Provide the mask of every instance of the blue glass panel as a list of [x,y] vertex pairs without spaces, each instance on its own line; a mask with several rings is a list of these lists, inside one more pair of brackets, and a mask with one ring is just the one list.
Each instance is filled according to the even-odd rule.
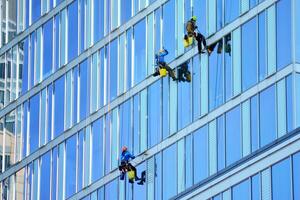
[[158,52],[160,50],[161,46],[161,33],[160,35],[161,31],[161,9],[157,9],[156,11],[155,9],[155,18],[154,27],[155,31],[154,36],[155,34],[154,39],[154,52]]
[[[223,54],[219,54],[216,50],[210,55],[209,60],[209,110],[212,110],[216,108],[221,105],[224,101],[224,94],[223,89],[224,88],[223,81],[224,77],[223,66]],[[216,48],[220,45],[218,44]]]
[[113,199],[111,200],[115,199],[117,200],[118,198],[118,179],[116,179],[114,180],[109,183],[105,185],[105,199]]
[[[94,1],[94,35],[94,42],[96,42],[100,40],[104,35],[104,1],[96,0],[98,1]],[[122,1],[120,2],[124,2],[128,3],[126,1]]]
[[291,0],[282,0],[277,2],[277,13],[276,17],[277,23],[276,29],[277,27],[277,35],[276,33],[277,41],[277,69],[279,70],[291,63],[292,59],[292,55],[291,52],[292,48],[291,29],[292,18],[291,17]]
[[104,169],[103,162],[103,126],[104,126],[103,122],[103,118],[100,118],[92,124],[92,177],[92,182],[96,181],[97,180],[103,176]]
[[59,43],[60,39],[59,34],[60,30],[59,29],[59,14],[55,16],[54,21],[54,29],[55,33],[54,35],[55,39],[54,50],[54,71],[58,69],[59,67]]
[[218,171],[219,171],[224,168],[225,168],[225,119],[224,115],[218,118],[217,119],[217,147],[218,153],[217,151],[218,158],[218,162],[217,160],[218,166]]
[[239,0],[225,0],[225,24],[227,24],[231,22],[238,17],[239,13]]
[[258,29],[258,38],[259,44],[258,42],[259,52],[258,56],[259,74],[259,80],[263,80],[265,78],[267,71],[267,63],[266,58],[267,54],[266,39],[266,12],[263,12],[259,14],[258,19],[259,26]]
[[175,0],[169,0],[163,7],[163,31],[162,29],[163,37],[163,47],[168,50],[169,54],[165,57],[166,62],[169,62],[175,58],[175,52],[176,48],[175,46],[176,42],[175,35],[175,21],[176,23],[175,16]]
[[193,168],[194,170],[194,184],[195,184],[205,179],[208,175],[208,128],[209,127],[205,126],[194,132],[193,144],[194,166]]
[[259,0],[250,0],[250,9],[257,5],[258,1]]
[[161,105],[161,81],[156,81],[155,83],[151,85],[148,89],[148,140],[148,146],[149,148],[157,144],[161,139],[162,134],[161,125],[164,124],[161,117],[161,110],[162,112]]
[[85,131],[81,130],[78,135],[78,163],[77,170],[78,168],[77,175],[77,191],[80,191],[83,187],[83,164],[84,160],[83,160],[84,138],[84,132]]
[[272,199],[275,200],[280,200],[284,199],[286,200],[290,200],[292,199],[291,194],[291,172],[290,159],[284,159],[286,160],[282,161],[279,163],[272,166]]
[[255,96],[251,98],[250,102],[250,106],[251,112],[250,110],[251,125],[250,123],[251,129],[250,127],[251,133],[251,150],[252,152],[256,151],[259,147],[259,115],[258,110],[259,112],[258,103],[258,96]]
[[133,121],[135,122],[133,127],[133,131],[134,137],[133,135],[134,140],[134,144],[133,151],[134,149],[134,154],[138,154],[140,149],[140,132],[139,134],[140,126],[140,114],[139,109],[140,103],[139,94],[137,95],[135,95],[133,99]]
[[162,199],[162,154],[160,153],[155,156],[155,199],[160,200]]
[[192,116],[191,99],[191,95],[192,91],[191,84],[187,82],[183,82],[183,83],[178,84],[178,93],[177,98],[178,96],[178,128],[179,130],[187,126],[191,121]]
[[56,6],[60,4],[62,2],[66,0],[56,0]]
[[80,112],[80,121],[86,118],[88,113],[88,108],[89,104],[88,97],[88,89],[89,91],[88,82],[88,61],[86,60],[80,64],[79,72],[80,80],[80,104],[79,108]]
[[43,59],[43,79],[48,76],[52,73],[52,61],[53,55],[52,57],[53,45],[53,21],[51,20],[49,20],[44,26],[43,32],[44,34],[43,38],[44,36]]
[[51,154],[52,153],[48,152],[42,156],[40,162],[40,181],[40,185],[43,187],[40,187],[40,199],[47,200],[51,199],[50,198],[50,178]]
[[51,127],[52,121],[52,115],[53,99],[52,101],[53,88],[52,84],[48,86],[48,112],[47,125],[48,123],[47,130],[47,141],[50,141],[52,136],[52,125]]
[[185,177],[185,188],[188,188],[192,186],[193,184],[193,150],[193,145],[192,136],[190,133],[185,139],[185,172],[186,170]]
[[136,84],[142,81],[146,76],[146,31],[145,33],[146,28],[146,24],[145,19],[136,24],[134,27],[134,50],[135,48],[134,55],[134,83]]
[[[108,68],[107,68],[109,80],[108,81],[108,86],[107,90],[109,93],[109,102],[116,98],[117,94],[118,73],[118,40],[116,39],[110,43],[107,47],[107,53],[108,65],[107,63]],[[139,68],[143,68],[141,66],[137,65]]]
[[132,149],[133,145],[132,126],[132,121],[131,117],[132,115],[132,111],[131,100],[128,100],[120,106],[120,113],[119,111],[120,117],[120,147],[125,146],[126,146],[130,149]]
[[57,158],[58,154],[57,147],[55,147],[52,151],[52,173],[51,186],[52,192],[51,190],[52,198],[54,200],[56,200],[56,194],[57,178]]
[[169,110],[170,98],[169,93],[169,84],[170,84],[168,79],[163,79],[162,87],[163,91],[162,96],[163,100],[162,105],[163,106],[162,110],[163,128],[163,139],[164,139],[169,136],[169,130],[170,132],[169,123],[170,119],[169,114],[170,113]]
[[[35,21],[37,21],[41,15],[41,0],[35,0],[35,1],[31,3],[32,20],[31,19],[32,24],[31,22],[32,25]],[[28,13],[25,14],[29,15],[29,11]]]
[[300,189],[299,191],[300,185],[300,169],[299,171],[300,167],[300,153],[298,153],[293,156],[293,190],[294,200],[300,200]]
[[106,115],[105,122],[105,174],[108,174],[110,172],[111,168],[111,138],[110,134],[111,130],[111,113],[109,113]]
[[250,200],[250,182],[251,181],[247,180],[240,183],[232,188],[232,200],[242,200],[240,199],[246,200]]
[[201,98],[200,91],[201,87],[200,80],[200,58],[197,56],[196,55],[193,59],[192,77],[193,83],[192,85],[193,89],[193,120],[195,120],[199,118],[201,114],[200,105]]
[[79,27],[80,31],[80,53],[82,53],[83,52],[85,48],[84,44],[85,38],[85,22],[86,24],[84,15],[85,5],[85,1],[87,0],[80,0],[79,3],[80,15],[79,19],[80,17],[80,29]]
[[[21,43],[20,44],[19,48],[20,54],[20,58],[19,56],[20,62],[20,69],[22,72],[22,88],[21,86],[22,91],[21,94],[24,94],[28,89],[28,73],[29,68],[28,64],[29,54],[29,47],[28,38],[27,38]],[[23,55],[22,53],[23,51]]]
[[225,67],[225,97],[226,101],[230,99],[233,95],[233,77],[232,60],[231,51],[232,45],[231,34],[227,34],[229,35],[225,36],[225,54],[224,59],[225,59],[224,63]]
[[121,1],[121,24],[122,24],[128,21],[131,17],[132,5],[132,1]]
[[68,198],[73,195],[76,191],[76,151],[77,139],[77,135],[74,135],[66,141],[66,170],[66,198]]
[[275,99],[275,86],[272,86],[260,93],[260,146],[262,147],[276,139],[276,115],[275,108],[276,110]]
[[126,44],[126,51],[127,55],[126,60],[127,60],[126,67],[126,75],[127,79],[126,86],[126,90],[127,90],[131,87],[132,83],[132,76],[131,74],[132,70],[131,72],[132,66],[132,42],[131,44],[132,38],[132,31],[130,28],[128,31],[127,29],[126,36],[127,39]]
[[295,1],[295,6],[293,7],[297,8],[295,14],[296,23],[295,24],[295,33],[296,37],[295,40],[296,56],[296,62],[300,63],[300,8],[299,10],[300,6],[300,1]]
[[[103,0],[107,2],[105,4],[106,6],[106,16],[110,16],[111,14],[111,0]],[[106,17],[106,32],[104,33],[108,34],[111,29],[111,17]]]
[[[142,186],[142,188],[140,185],[134,184],[133,187],[133,192],[134,190],[133,196],[134,198],[132,199],[138,200],[143,199],[147,199],[147,190],[146,192],[147,187],[146,186]],[[138,178],[139,177],[141,177],[141,172],[146,170],[146,164],[145,162],[136,167],[137,171]]]
[[76,124],[78,119],[78,108],[77,110],[78,106],[78,67],[76,66],[73,70],[73,124]]
[[193,1],[193,15],[197,16],[197,21],[199,31],[204,35],[208,34],[207,33],[206,26],[207,13],[206,4],[207,1],[205,0],[196,0],[198,1]]
[[220,194],[218,195],[213,197],[212,200],[222,200],[222,194]]
[[63,132],[64,128],[64,89],[65,87],[64,76],[55,81],[54,86],[54,94],[55,98],[54,103],[54,138],[61,134]]
[[30,82],[29,80],[30,84],[30,88],[32,88],[34,85],[34,73],[35,69],[34,68],[35,49],[35,42],[36,38],[35,33],[34,31],[30,36]]
[[260,200],[261,195],[260,192],[261,185],[260,182],[260,175],[258,174],[254,176],[251,179],[251,192],[252,200]]
[[173,144],[173,145],[169,147],[163,151],[163,172],[162,170],[163,178],[163,200],[169,199],[175,195],[176,195],[177,191],[177,171],[175,166],[177,165],[176,157],[177,151],[176,144]]
[[103,49],[100,49],[99,55],[100,59],[100,71],[99,69],[100,73],[99,77],[100,79],[100,83],[99,90],[100,88],[99,95],[100,93],[99,102],[99,108],[101,108],[104,104],[104,89],[105,83],[104,85],[105,80],[104,77],[106,76],[105,73],[105,68],[104,70],[105,66],[104,64],[105,60],[104,62],[105,56],[105,48],[101,48]]
[[22,131],[23,135],[22,139],[23,149],[22,154],[23,152],[22,158],[25,158],[27,153],[27,140],[28,134],[27,130],[28,118],[28,114],[27,116],[28,110],[28,102],[26,101],[23,105],[23,113],[24,111],[23,120],[23,129]]
[[226,113],[226,166],[228,166],[233,163],[240,159],[242,156],[242,149],[241,140],[242,142],[241,133],[241,119],[240,106],[238,106]]
[[[68,61],[70,61],[74,59],[78,54],[78,1],[76,0],[68,7],[68,48]],[[97,2],[96,0],[95,2]]]
[[221,29],[223,26],[223,0],[216,0],[217,2],[217,31]]
[[36,95],[30,99],[30,120],[29,135],[30,153],[35,152],[33,151],[37,150],[39,143],[39,108],[40,104],[39,99],[39,94]]
[[251,87],[252,86],[257,82],[257,33],[257,18],[252,19],[242,26],[242,90],[244,91]]
[[286,107],[287,121],[287,132],[288,132],[292,131],[294,127],[293,122],[294,121],[293,114],[294,110],[293,109],[293,79],[292,75],[289,75],[286,79],[286,103],[287,109]]

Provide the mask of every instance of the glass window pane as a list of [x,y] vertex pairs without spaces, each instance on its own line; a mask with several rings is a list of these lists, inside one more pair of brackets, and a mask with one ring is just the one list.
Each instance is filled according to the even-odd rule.
[[[104,34],[104,1],[102,1],[96,0],[98,1],[94,1],[94,26],[93,24],[94,32],[94,42],[96,42],[103,38]],[[122,4],[126,3],[125,4],[125,5],[129,3],[126,1],[121,1]],[[130,3],[132,2],[130,1],[129,1]],[[121,8],[123,8],[122,6]]]
[[136,84],[142,81],[146,76],[146,29],[146,23],[145,19],[143,19],[135,25],[134,26],[134,83]]
[[86,118],[89,110],[88,90],[89,90],[88,81],[88,67],[90,63],[89,63],[87,59],[80,64],[79,72],[80,82],[80,94],[79,105],[82,105],[79,107],[80,113],[80,121]]
[[86,127],[84,137],[84,161],[83,165],[84,167],[83,172],[84,172],[83,176],[84,178],[84,182],[83,186],[85,187],[89,185],[90,183],[90,167],[91,151],[90,153],[91,145],[91,127],[90,125]]
[[65,101],[64,103],[66,108],[65,118],[65,129],[67,129],[71,127],[72,125],[72,116],[69,114],[72,113],[72,103],[73,105],[72,98],[72,71],[68,71],[70,72],[67,72],[65,76],[66,76],[66,82]]
[[288,133],[294,129],[294,118],[293,114],[294,110],[293,90],[293,77],[294,76],[290,75],[286,78],[286,106],[287,122],[287,131]]
[[[276,36],[277,38],[277,69],[279,70],[286,66],[292,62],[292,52],[291,54],[292,46],[292,24],[291,26],[292,21],[291,0],[281,0],[283,1],[278,1],[277,6],[276,18],[277,24],[276,28],[277,28]],[[282,38],[284,38],[284,42],[282,42]]]
[[132,81],[132,29],[128,29],[126,33],[126,70],[125,68],[126,72],[125,74],[126,80],[126,89],[127,91],[130,87],[131,89]]
[[241,74],[242,76],[241,67],[241,28],[239,28],[234,31],[233,32],[233,47],[232,51],[233,57],[232,65],[233,69],[233,94],[234,96],[240,93],[241,91]]
[[58,136],[63,132],[64,128],[64,93],[65,83],[64,76],[55,81],[54,86],[54,138]]
[[129,100],[121,104],[119,114],[120,114],[119,118],[120,116],[119,124],[120,122],[120,149],[122,146],[126,146],[130,149],[133,149],[133,144],[132,125],[132,109],[131,100]]
[[239,13],[239,0],[225,0],[225,24],[227,24],[231,22],[238,17]]
[[280,200],[284,199],[286,200],[290,200],[292,199],[291,194],[291,172],[290,159],[285,159],[285,160],[272,166],[272,199],[275,200]]
[[193,155],[193,142],[192,137],[193,137],[190,133],[185,139],[185,190],[193,185],[193,160],[194,162]]
[[263,80],[266,76],[267,72],[267,62],[266,58],[267,54],[266,39],[267,41],[266,19],[266,12],[263,12],[258,15],[258,24],[259,22],[258,29],[258,41],[259,41],[258,45],[259,49],[258,52],[259,52],[258,56],[259,74],[259,80]]
[[[27,168],[24,168],[20,170],[16,173],[16,186],[17,184],[16,191],[16,200],[23,200],[23,198],[25,194],[25,169]],[[1,185],[0,187],[0,194],[1,192]],[[50,173],[50,169],[49,167],[49,171]],[[49,187],[50,189],[50,186],[48,183]],[[49,195],[50,197],[50,193],[48,193]],[[47,200],[47,198],[44,199]],[[49,178],[48,180],[50,180]]]
[[[67,9],[64,9],[60,14],[60,65],[59,65],[60,67],[66,64],[67,62],[68,57],[67,52],[68,48],[67,47],[68,42],[67,41],[67,33],[68,35],[67,28]],[[71,43],[71,40],[70,41]]]
[[218,166],[218,171],[223,170],[221,169],[225,168],[225,152],[226,154],[225,147],[225,118],[223,114],[221,117],[217,118],[217,150],[218,162],[217,160]]
[[250,129],[251,131],[250,125],[251,121],[250,114],[250,101],[248,100],[242,103],[242,147],[243,157],[244,157],[251,153],[251,140]]
[[240,106],[238,106],[226,113],[226,166],[228,166],[233,163],[239,160],[242,156],[242,149],[241,140],[242,142],[241,133],[241,111]]
[[[119,40],[115,39],[107,46],[106,45],[106,49],[107,61],[108,61],[107,66],[108,76],[107,91],[109,92],[109,96],[108,103],[117,97],[118,81],[118,41]],[[137,68],[143,68],[141,67],[146,65],[144,65],[136,65],[140,67]]]
[[[169,108],[170,110],[170,101],[169,99],[170,89],[169,85],[170,83],[168,79],[163,79],[162,84],[162,90],[164,91],[162,94],[162,114],[163,124],[162,129],[163,133],[162,134],[164,139],[169,136],[170,128],[170,113],[171,115]],[[174,107],[176,108],[175,105]],[[176,103],[175,101],[174,103]]]
[[[133,199],[136,200],[143,199],[147,199],[147,193],[146,188],[147,188],[146,186],[142,186],[141,188],[141,186],[137,184],[133,184]],[[144,161],[143,163],[137,166],[136,167],[138,177],[141,177],[141,173],[146,170],[146,164]]]
[[261,147],[262,147],[276,139],[276,113],[275,108],[276,110],[275,97],[275,86],[272,86],[260,93],[260,143]]
[[48,152],[42,156],[40,160],[40,170],[41,170],[40,175],[41,179],[40,177],[40,199],[47,200],[51,199],[50,198],[50,175],[51,157],[51,152]]
[[47,141],[46,132],[46,123],[47,125],[46,117],[47,111],[46,113],[47,99],[47,89],[43,89],[41,92],[40,103],[41,101],[40,112],[40,146],[45,145]]
[[208,128],[209,127],[205,126],[193,133],[193,141],[194,141],[193,145],[194,165],[193,170],[194,168],[194,184],[195,184],[203,180],[208,177],[208,151]]
[[276,50],[277,52],[276,43],[276,9],[275,4],[267,9],[267,50],[268,48],[267,57],[267,74],[269,75],[273,74],[276,70]]
[[118,179],[116,179],[112,181],[105,185],[105,199],[118,199]]
[[37,95],[36,95],[30,99],[30,121],[29,134],[30,152],[31,153],[35,151],[39,146],[39,117],[40,97],[38,93]]
[[259,200],[261,199],[260,196],[261,198],[260,189],[261,188],[260,175],[258,174],[252,177],[251,178],[251,192],[252,200]]
[[92,124],[92,182],[96,181],[97,180],[103,176],[104,169],[103,162],[103,145],[104,147],[103,140],[103,133],[104,127],[103,118],[100,118]]
[[43,35],[44,39],[43,48],[43,79],[44,79],[52,73],[52,61],[53,55],[52,57],[53,45],[53,22],[54,21],[50,20],[43,25]]
[[173,156],[177,154],[177,148],[176,144],[173,144],[173,145],[169,147],[163,151],[163,200],[169,199],[177,194],[177,174],[176,167],[175,167],[177,162],[176,160],[176,156]]
[[77,191],[80,191],[83,187],[83,168],[84,158],[83,154],[84,148],[84,130],[81,130],[78,134],[78,144],[77,149],[78,153],[77,158],[78,158],[77,175]]
[[123,24],[128,21],[131,17],[132,7],[132,1],[121,1],[121,24]]
[[63,187],[65,183],[64,184],[65,176],[65,144],[63,143],[58,146],[58,171],[57,175],[58,179],[57,186],[57,199],[59,200],[63,200],[64,198],[64,187]]
[[243,91],[244,91],[251,87],[255,84],[257,83],[257,30],[257,18],[252,19],[242,26],[242,87]]
[[[216,33],[217,23],[217,7],[216,3],[217,5],[217,0],[209,0],[208,3],[209,16],[208,17],[208,35],[210,35],[214,33],[215,31]],[[219,21],[218,22],[219,24]]]
[[66,178],[66,198],[68,198],[74,194],[76,190],[76,152],[77,138],[77,134],[66,140]]
[[[4,126],[5,130],[5,148],[1,150],[4,152],[3,158],[1,154],[1,156],[4,161],[4,170],[6,170],[12,166],[15,162],[15,133],[16,135],[15,128],[15,111],[12,111],[12,112],[5,116],[5,122]],[[0,141],[3,143],[3,140]],[[38,140],[37,143],[38,145]]]
[[169,62],[175,58],[176,43],[175,34],[175,26],[176,28],[175,21],[176,23],[175,16],[175,0],[170,0],[164,5],[163,6],[163,31],[162,29],[163,37],[163,47],[168,50],[169,54],[165,57],[165,61],[168,63]]
[[90,100],[91,106],[91,113],[95,112],[97,109],[98,96],[99,98],[98,91],[99,75],[98,68],[99,70],[98,66],[99,62],[98,57],[99,56],[98,52],[97,52],[92,55],[91,72],[91,102]]
[[140,151],[142,152],[146,150],[147,148],[147,118],[148,114],[147,101],[147,96],[148,92],[147,89],[144,89],[141,93],[140,99],[141,97],[140,110],[140,145]]
[[192,68],[192,75],[193,85],[192,83],[193,91],[192,90],[193,94],[192,93],[193,101],[193,120],[195,120],[199,118],[201,113],[200,111],[201,95],[200,91],[201,87],[200,70],[200,58],[197,56],[196,55],[193,59]]
[[209,69],[208,67],[209,73],[209,110],[213,110],[219,106],[224,102],[224,87],[223,82],[224,77],[223,66],[223,59],[222,48],[220,52],[219,51],[219,46],[220,48],[223,44],[222,45],[223,40],[219,40],[217,45],[218,51],[214,51],[209,57]]
[[191,86],[193,85],[188,82],[184,82],[184,83],[177,84],[178,88],[177,98],[178,98],[178,121],[178,130],[179,130],[185,127],[191,122],[192,118],[192,112],[191,101],[192,89]]
[[109,114],[106,114],[105,123],[105,155],[105,174],[108,174],[110,172],[111,168],[111,136],[111,113],[107,113]]
[[299,172],[300,166],[300,153],[298,153],[293,156],[293,190],[294,200],[300,200],[300,190],[298,189],[300,186],[300,170]]
[[[41,15],[41,0],[35,0],[33,3],[31,0],[31,14],[32,12],[31,19],[31,24],[32,24],[36,21],[38,20]],[[28,15],[29,15],[29,12],[25,13]]]
[[295,17],[294,15],[296,21],[295,26],[295,36],[296,36],[295,40],[296,56],[296,62],[300,63],[300,2],[298,1],[293,2],[295,3],[294,8],[296,8],[295,15]]
[[162,105],[161,100],[161,81],[156,81],[155,83],[151,85],[148,89],[148,146],[149,148],[159,143],[161,139],[162,133],[161,128],[163,123],[161,115],[162,110],[161,105]]
[[[21,90],[21,94],[18,95],[24,94],[28,89],[28,73],[29,67],[28,63],[29,55],[29,47],[28,38],[25,39],[25,40],[20,43],[19,44],[19,63],[20,79],[23,80],[19,82],[19,89]],[[0,74],[0,77],[3,78],[3,67],[2,62],[4,61],[4,57],[1,57],[0,55],[0,69],[1,67],[0,71],[2,71]],[[3,99],[2,101],[0,96],[0,102],[2,103]]]
[[241,183],[240,183],[232,188],[232,200],[239,200],[241,199],[246,200],[250,200],[250,181],[248,180],[246,180]]
[[287,107],[286,102],[287,98],[286,93],[286,81],[287,80],[283,79],[278,82],[277,83],[277,103],[276,101],[277,109],[277,127],[278,137],[280,137],[286,134],[287,120],[286,122],[287,116]]
[[[78,54],[78,2],[77,0],[72,3],[72,4],[68,6],[68,41],[69,39],[68,46],[68,61],[70,61],[74,59]],[[99,1],[94,1],[97,2]]]
[[58,199],[56,197],[57,191],[56,193],[57,181],[57,161],[58,151],[56,146],[52,151],[52,171],[51,175],[52,173],[51,182],[51,186],[52,192],[51,190],[52,198],[54,200]]
[[114,169],[118,167],[118,165],[119,150],[118,145],[119,141],[118,124],[118,118],[119,114],[118,112],[118,108],[114,108],[116,109],[112,110],[111,127],[111,149],[112,149],[111,153],[112,165],[111,163],[112,169]]
[[250,106],[251,112],[250,110],[251,125],[251,129],[250,127],[251,133],[251,150],[252,152],[256,151],[259,147],[259,113],[258,96],[256,95],[250,99]]

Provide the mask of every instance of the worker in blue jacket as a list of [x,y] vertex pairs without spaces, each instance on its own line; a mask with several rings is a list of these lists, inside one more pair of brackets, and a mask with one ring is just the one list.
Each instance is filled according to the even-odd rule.
[[163,75],[161,74],[160,73],[160,69],[165,69],[167,70],[169,75],[173,80],[174,81],[178,79],[176,77],[173,70],[169,67],[165,61],[164,57],[169,54],[167,50],[163,48],[163,49],[160,50],[159,53],[155,54],[155,58],[156,66],[157,66],[153,75],[154,76],[162,75],[161,76]]
[[[137,183],[141,185],[144,183],[145,179],[144,176],[146,175],[142,174],[143,176],[143,178],[142,179],[137,176],[137,171],[135,167],[128,162],[136,157],[135,156],[131,154],[128,150],[126,146],[124,146],[122,147],[121,160],[121,166],[120,164],[119,169],[121,172],[120,180],[124,180],[126,172],[129,171],[133,171],[135,176],[135,181],[139,180],[141,181]],[[132,180],[131,183],[133,183]]]

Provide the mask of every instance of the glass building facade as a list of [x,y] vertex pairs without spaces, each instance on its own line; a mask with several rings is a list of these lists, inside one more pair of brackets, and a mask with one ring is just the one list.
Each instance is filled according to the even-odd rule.
[[[254,200],[300,200],[300,134],[298,129],[300,125],[300,0],[0,0],[0,199],[6,200],[82,200],[160,200],[172,199],[235,200],[245,199]],[[173,69],[188,60],[192,77],[191,83],[179,83],[166,78],[161,79],[152,77],[154,70],[154,54],[164,46],[169,52],[165,59]],[[217,47],[210,56],[198,53],[197,47],[184,48],[182,40],[185,32],[185,23],[193,14],[197,16],[198,29],[207,37],[209,45],[217,43]],[[146,170],[146,184],[142,186],[119,180],[120,148],[125,145],[137,158],[132,161],[139,172]]]

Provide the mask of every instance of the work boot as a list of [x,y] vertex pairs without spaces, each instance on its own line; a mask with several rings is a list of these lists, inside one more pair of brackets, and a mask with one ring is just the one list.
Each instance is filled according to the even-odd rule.
[[120,180],[124,180],[125,176],[125,173],[122,172],[120,176]]
[[185,40],[188,40],[188,36],[186,34],[184,37]]

